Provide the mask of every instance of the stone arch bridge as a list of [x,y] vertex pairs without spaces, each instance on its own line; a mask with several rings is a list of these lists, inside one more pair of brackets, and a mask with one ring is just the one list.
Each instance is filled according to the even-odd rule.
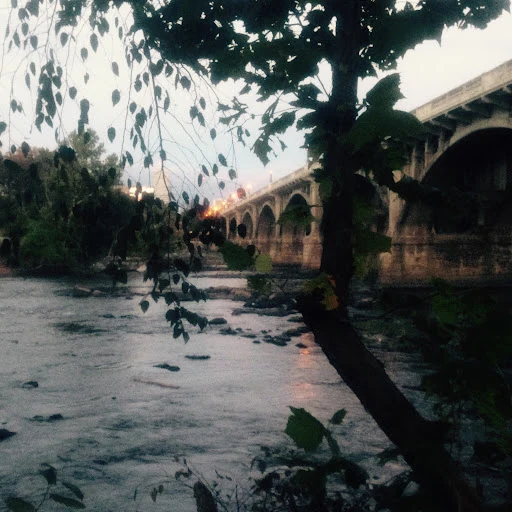
[[[391,192],[388,198],[388,233],[393,239],[392,251],[380,256],[379,277],[383,283],[396,286],[425,284],[434,276],[462,283],[505,283],[512,277],[512,62],[509,61],[412,111],[424,125],[427,131],[419,138],[409,140],[409,163],[400,171],[458,199],[451,204],[427,205],[419,203],[407,204]],[[320,264],[321,246],[319,227],[321,211],[318,187],[312,176],[312,168],[306,166],[230,207],[224,214],[227,221],[229,237],[241,241],[237,234],[229,231],[229,222],[247,225],[247,236],[243,244],[253,243],[279,263],[299,264],[305,267],[316,267]],[[300,229],[279,225],[277,221],[286,208],[305,203],[312,205],[312,212],[316,220],[308,227]]]
[[[318,184],[313,180],[313,166],[305,166],[231,206],[222,213],[226,221],[227,238],[243,245],[255,244],[263,253],[270,254],[274,263],[298,265],[311,268],[318,268],[320,264],[321,246],[319,223],[322,215],[321,210]],[[309,205],[314,219],[308,226],[300,227],[278,223],[283,212],[289,207]],[[246,225],[246,234],[245,238],[240,237],[235,228],[240,224]]]

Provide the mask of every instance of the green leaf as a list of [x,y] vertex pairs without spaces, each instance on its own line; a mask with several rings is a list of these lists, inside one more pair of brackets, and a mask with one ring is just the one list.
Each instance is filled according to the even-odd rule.
[[149,301],[145,300],[141,301],[139,305],[140,305],[142,312],[144,313],[148,310],[149,306]]
[[213,174],[214,176],[217,175],[219,169],[218,168],[217,164],[213,164],[212,169]]
[[235,180],[237,178],[237,174],[235,170],[234,169],[230,169],[228,173],[229,177],[231,180]]
[[400,91],[400,76],[397,72],[387,76],[380,80],[367,94],[365,99],[368,104],[373,107],[382,107],[392,109],[396,102],[404,97]]
[[223,154],[219,154],[218,157],[218,161],[219,159],[220,164],[226,167],[228,166],[227,161],[224,155]]
[[29,40],[31,45],[34,50],[37,49],[38,41],[38,37],[34,35],[35,36],[31,36]]
[[359,229],[354,234],[354,252],[359,255],[374,254],[386,252],[390,252],[392,244],[392,240],[391,237],[374,232],[368,229]]
[[272,260],[270,256],[266,254],[260,254],[256,257],[255,262],[255,268],[257,272],[264,273],[269,273],[271,272],[273,267],[272,264]]
[[188,206],[190,199],[188,193],[185,191],[183,191],[182,194],[183,199]]
[[201,169],[203,173],[207,176],[209,176],[209,172],[206,166],[204,165],[202,165]]
[[341,409],[336,412],[332,417],[330,421],[331,424],[337,425],[341,424],[346,415],[346,411],[345,409]]
[[184,76],[180,78],[180,83],[183,88],[187,90],[190,90],[191,84],[191,82],[189,78]]
[[47,469],[41,470],[40,469],[40,474],[45,478],[49,486],[50,485],[56,485],[57,479],[57,473],[56,469],[52,466],[48,464],[45,463],[42,465],[47,467]]
[[203,180],[203,175],[201,174],[199,174],[197,178],[198,186],[201,187]]
[[217,133],[215,129],[213,127],[210,131],[210,136],[212,140],[216,140],[215,139],[217,135]]
[[75,99],[76,95],[77,95],[77,91],[76,87],[70,87],[69,90],[69,97],[70,95],[71,99]]
[[204,98],[202,96],[199,101],[200,105],[203,110],[206,108],[206,102]]
[[73,509],[84,509],[86,508],[84,504],[80,501],[57,494],[51,493],[49,496],[52,500],[58,503],[66,506]]
[[20,498],[10,497],[4,500],[7,507],[9,511],[14,512],[35,512],[37,509],[30,503]]
[[113,62],[112,65],[112,69],[113,73],[117,76],[119,76],[119,67],[117,63],[115,62]]
[[313,452],[321,443],[325,433],[325,428],[322,423],[303,408],[299,409],[293,407],[289,407],[293,414],[289,416],[287,425],[285,430],[285,434],[289,435],[299,448],[303,448],[307,452]]
[[75,496],[81,500],[85,499],[84,498],[84,495],[82,491],[76,485],[66,481],[61,481],[62,485],[72,492]]
[[88,49],[84,47],[83,47],[80,52],[81,57],[84,62],[88,57]]
[[5,131],[7,127],[7,123],[3,122],[0,122],[0,135]]
[[246,270],[252,266],[253,259],[245,248],[228,241],[227,241],[220,247],[219,251],[222,255],[227,266],[229,270],[238,270],[236,271]]
[[118,89],[117,89],[112,92],[112,101],[114,107],[120,100],[120,93]]
[[98,47],[98,39],[97,35],[93,33],[90,37],[90,43],[92,48],[94,52],[96,52]]
[[67,33],[63,32],[60,35],[60,41],[62,46],[65,46],[68,41],[69,37],[69,35]]
[[113,142],[115,138],[116,134],[116,131],[114,127],[109,127],[107,132],[108,138],[111,141],[109,142]]
[[347,137],[347,142],[352,145],[354,154],[369,146],[374,146],[381,143],[388,137],[403,139],[407,137],[417,137],[425,132],[425,128],[415,116],[407,112],[385,108],[381,106],[371,107],[358,118],[355,122]]
[[298,204],[296,205],[288,205],[284,211],[279,218],[278,224],[285,225],[294,226],[292,227],[308,228],[315,219],[311,213],[311,207],[306,204]]

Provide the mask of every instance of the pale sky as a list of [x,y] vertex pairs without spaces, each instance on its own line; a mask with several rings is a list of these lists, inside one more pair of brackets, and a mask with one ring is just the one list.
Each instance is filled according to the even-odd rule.
[[[405,97],[397,107],[407,110],[417,107],[512,58],[512,17],[508,12],[492,23],[485,31],[448,29],[445,33],[440,46],[437,42],[427,42],[408,52],[398,67],[402,77],[402,92]],[[288,147],[265,168],[248,149],[232,143],[229,137],[221,134],[222,128],[217,126],[219,136],[213,144],[208,132],[213,125],[213,115],[207,109],[204,113],[207,126],[203,128],[191,122],[188,113],[191,103],[191,95],[174,90],[173,76],[168,90],[171,97],[171,109],[178,121],[168,116],[163,120],[167,142],[165,147],[169,160],[166,164],[173,172],[173,184],[179,194],[182,188],[197,186],[197,176],[202,163],[206,160],[213,161],[218,153],[223,153],[238,173],[237,185],[252,184],[254,190],[268,184],[270,172],[275,181],[305,164],[306,153],[300,147],[302,139],[299,133],[288,133],[284,139]],[[66,99],[61,113],[62,123],[61,137],[75,128],[78,115],[77,102],[85,95],[91,102],[90,125],[100,133],[108,152],[120,152],[127,101],[126,84],[130,79],[118,40],[113,36],[100,41],[100,46],[95,56],[89,47],[90,58],[84,66],[79,56],[80,42],[74,56],[58,51],[70,86],[75,85],[79,91],[75,102]],[[29,60],[20,60],[21,52],[9,52],[4,48],[0,78],[0,121],[8,121],[9,107],[12,96],[22,102],[25,112],[33,112],[35,101],[34,85],[37,81],[37,77],[31,77],[32,96],[26,87],[24,78],[29,66]],[[10,134],[7,130],[1,137],[4,152],[13,143],[19,145],[24,140],[35,146],[56,147],[53,129],[43,128],[42,135],[31,125],[32,117],[17,115],[12,120]],[[149,180],[149,172],[141,166],[142,155],[131,147],[130,141],[125,136],[124,147],[134,155],[135,167],[126,170],[124,177],[147,184]],[[12,0],[0,0],[0,34],[4,34]],[[205,177],[202,187],[196,191],[211,198],[219,193],[216,181]],[[228,103],[234,88],[228,84],[221,88],[220,99]],[[214,93],[205,87],[200,87],[193,95],[204,95],[207,101],[214,101]],[[111,93],[116,88],[121,91],[121,102],[112,109]],[[116,128],[117,136],[112,145],[107,138],[107,129],[111,126]],[[112,61],[119,62],[120,75],[116,78],[111,71]],[[361,86],[361,96],[373,84],[370,79]],[[227,184],[224,196],[236,188],[225,176]],[[251,135],[257,134],[257,122],[249,126]],[[83,82],[84,73],[90,73],[90,80],[86,88]],[[11,82],[12,74],[17,68],[18,80]],[[87,42],[89,35],[86,27],[83,31]],[[254,104],[255,108],[261,113],[261,104]],[[158,165],[158,150],[153,160]],[[145,98],[136,98],[141,105]],[[77,32],[76,38],[85,37]],[[59,43],[52,43],[59,49]],[[156,143],[150,147],[157,149]]]

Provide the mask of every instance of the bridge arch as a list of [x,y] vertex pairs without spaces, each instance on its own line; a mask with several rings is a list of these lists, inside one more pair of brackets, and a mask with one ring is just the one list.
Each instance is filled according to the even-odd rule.
[[273,210],[269,204],[265,204],[261,210],[258,219],[256,237],[257,235],[258,240],[264,241],[271,240],[275,235],[276,218]]
[[[298,235],[303,236],[308,236],[311,231],[311,223],[308,223],[308,225],[299,225],[287,222],[283,224],[282,229],[282,236],[296,236]],[[290,198],[284,210],[284,214],[294,208],[298,208],[309,207],[307,199],[304,195],[299,192],[295,192]],[[309,208],[307,210],[303,210],[309,212]]]
[[243,215],[242,220],[242,225],[243,223],[246,227],[246,237],[249,239],[253,238],[254,234],[254,224],[251,213],[247,210]]
[[293,217],[299,216],[293,221],[290,219],[283,219],[281,226],[281,236],[282,240],[281,247],[281,252],[285,254],[287,262],[293,264],[300,264],[303,257],[305,237],[311,235],[311,222],[307,222],[310,215],[310,211],[308,202],[305,196],[299,192],[295,192],[290,198],[283,211],[284,215],[296,208],[297,210]]
[[404,208],[399,224],[399,232],[407,234],[426,234],[471,233],[480,228],[496,226],[504,223],[508,225],[512,224],[512,202],[510,198],[512,191],[512,122],[506,127],[500,126],[466,130],[466,135],[455,140],[436,158],[424,173],[423,183],[440,189],[440,197],[443,192],[455,194],[468,199],[456,208],[455,205],[429,207],[423,204],[412,204]]

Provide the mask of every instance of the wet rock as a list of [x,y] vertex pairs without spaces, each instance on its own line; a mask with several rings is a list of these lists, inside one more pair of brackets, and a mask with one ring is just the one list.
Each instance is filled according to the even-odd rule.
[[253,334],[243,334],[242,337],[250,339],[254,339],[257,338],[257,335]]
[[286,341],[283,340],[278,337],[274,338],[264,339],[265,342],[270,344],[274,344],[274,345],[283,347],[287,345]]
[[110,313],[108,313],[100,315],[100,317],[110,319],[114,319],[115,317],[114,315]]
[[1,428],[0,431],[0,441],[2,441],[11,437],[15,435],[17,433],[13,432],[12,432],[6,429]]
[[256,339],[252,341],[254,342],[252,343],[257,344],[261,344],[261,341]]
[[102,465],[107,465],[107,461],[106,461],[102,459],[94,459],[92,462],[95,464],[101,465],[104,466]]
[[280,307],[275,307],[277,308],[271,308],[258,310],[257,313],[260,316],[273,316],[282,317],[287,316],[291,314],[291,312],[284,309]]
[[375,299],[371,297],[364,297],[359,300],[354,304],[354,308],[359,309],[371,309],[375,307],[376,303]]
[[192,360],[206,360],[210,359],[211,356],[207,355],[185,355],[185,358]]
[[167,364],[168,363],[162,363],[154,365],[155,368],[165,369],[169,371],[174,372],[180,371],[180,367]]
[[295,346],[301,349],[307,348],[307,345],[304,344],[300,342],[295,345]]
[[227,324],[227,320],[226,319],[221,317],[217,317],[210,320],[209,323],[211,325],[220,325]]
[[247,301],[244,305],[244,307],[248,308],[265,309],[278,307],[282,304],[274,300],[268,298],[262,297],[260,298],[254,299]]
[[253,313],[253,311],[243,308],[237,308],[232,311],[232,315],[234,316],[238,316],[243,314],[252,313]]
[[92,290],[86,287],[74,286],[72,290],[71,295],[73,297],[79,298],[88,297],[92,294]]
[[296,315],[298,316],[294,316],[287,319],[288,322],[301,323],[303,322],[303,317],[300,315]]
[[250,293],[242,290],[235,290],[231,295],[231,300],[234,301],[239,301],[239,302],[247,300],[250,296]]
[[284,332],[284,335],[292,337],[297,337],[309,332],[309,329],[305,326],[301,326],[299,327],[294,329],[290,329]]
[[27,389],[31,389],[40,387],[37,381],[28,381],[22,384],[22,388]]
[[49,423],[62,420],[65,418],[59,413],[55,414],[54,414],[47,416],[45,416],[37,415],[32,418],[33,421],[41,422],[45,422]]
[[238,334],[236,330],[235,330],[230,327],[224,327],[226,328],[221,328],[219,331],[220,334],[227,335],[236,335]]

